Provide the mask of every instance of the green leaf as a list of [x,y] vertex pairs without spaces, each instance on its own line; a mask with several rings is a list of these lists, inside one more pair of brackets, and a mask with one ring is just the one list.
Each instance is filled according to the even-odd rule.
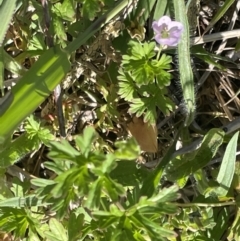
[[17,0],[13,0],[9,1],[8,0],[4,0],[0,6],[0,15],[2,20],[3,20],[1,25],[0,38],[0,45],[1,47],[6,33],[11,21],[13,15],[16,7],[16,4]]
[[136,221],[136,219],[141,226],[140,227],[144,228],[148,234],[151,239],[150,240],[162,241],[164,236],[165,237],[172,238],[176,237],[176,233],[174,231],[161,227],[158,223],[154,222],[148,218],[145,217],[145,216],[137,214],[135,214],[134,217],[135,218],[129,217],[134,224]]
[[[213,187],[212,180],[208,180],[204,171],[200,169],[194,173],[194,177],[197,183],[197,189],[199,192],[200,193],[207,198],[208,196],[212,194],[214,188],[215,190],[216,186],[215,184]],[[186,182],[184,185],[185,186]]]
[[1,200],[0,203],[0,207],[11,207],[16,208],[25,207],[44,206],[49,205],[49,203],[43,201],[43,197],[38,198],[36,195],[28,195],[30,196],[22,197],[17,197],[9,198],[5,200]]
[[119,94],[121,98],[125,99],[126,101],[130,101],[135,98],[137,98],[137,90],[136,92],[137,87],[134,80],[133,79],[129,73],[125,72],[121,69],[120,68],[118,77],[119,83],[119,89],[118,94]]
[[114,181],[115,180],[125,186],[135,186],[140,183],[142,183],[144,179],[148,177],[150,173],[148,170],[143,167],[141,168],[137,168],[137,164],[133,161],[118,161],[117,163],[117,167],[110,173],[110,175]]
[[92,145],[97,136],[96,135],[95,129],[92,127],[88,127],[86,128],[85,128],[82,136],[78,136],[76,139],[76,143],[77,145],[80,149],[82,153],[86,158],[91,150]]
[[155,43],[154,42],[141,44],[136,42],[131,41],[129,45],[130,45],[129,54],[127,55],[123,55],[122,66],[126,71],[131,71],[132,78],[133,78],[137,85],[147,84],[153,82],[154,75],[154,71],[152,67],[150,59],[152,59],[155,55],[154,49],[155,45]]
[[46,50],[46,45],[44,41],[44,36],[42,34],[38,33],[36,34],[35,34],[29,42],[29,45],[28,50]]
[[44,164],[45,168],[46,168],[52,171],[56,174],[58,175],[62,174],[65,170],[62,166],[61,164],[53,162],[44,162]]
[[32,179],[31,182],[33,185],[40,187],[45,187],[49,185],[53,185],[57,183],[53,180],[51,180],[40,178],[34,178],[36,179]]
[[59,48],[55,47],[46,51],[32,67],[12,89],[8,96],[5,100],[1,106],[0,111],[0,121],[1,123],[0,136],[3,140],[11,134],[11,133],[25,117],[32,113],[35,109],[38,106],[45,100],[55,87],[63,78],[70,68],[70,64],[68,60],[67,53],[63,51]]
[[52,7],[53,12],[57,14],[57,16],[65,20],[70,21],[74,21],[75,13],[76,2],[75,4],[74,0],[65,0],[61,3],[56,3],[53,8]]
[[[210,237],[214,239],[212,240],[221,240],[222,235],[224,234],[226,229],[229,229],[229,224],[231,217],[230,213],[230,209],[226,207],[224,207],[217,211],[217,209],[214,213],[214,220],[216,224],[212,229]],[[229,240],[231,240],[230,238]]]
[[165,170],[168,178],[170,180],[175,181],[184,177],[188,177],[189,175],[194,173],[201,168],[203,168],[215,155],[218,149],[222,143],[223,141],[224,134],[225,134],[223,130],[215,128],[213,128],[206,134],[202,142],[201,146],[197,151],[196,155],[190,159],[182,157],[180,162],[179,160],[177,166],[177,162],[173,162],[169,164]]
[[192,47],[191,52],[192,53],[198,58],[209,64],[211,64],[215,66],[215,67],[220,69],[221,70],[225,70],[226,68],[222,65],[217,62],[216,59],[219,60],[231,62],[230,60],[225,57],[220,56],[215,54],[212,54],[207,51],[200,45],[197,45]]
[[25,234],[29,224],[28,219],[29,218],[26,212],[23,208],[19,209],[14,208],[10,207],[2,207],[0,211],[0,224],[1,230],[2,230],[9,233],[9,232],[14,231],[16,236],[21,238],[25,237]]
[[169,113],[169,110],[172,110],[173,106],[173,105],[172,101],[168,98],[164,96],[165,94],[166,89],[158,89],[155,84],[152,84],[147,86],[141,87],[141,88],[139,92],[147,93],[147,97],[133,99],[130,104],[130,107],[129,112],[132,113],[136,113],[137,118],[138,117],[144,114],[144,122],[149,122],[149,124],[151,124],[155,123],[157,114],[156,109],[156,107],[160,107],[158,108],[165,114]]
[[109,174],[112,170],[116,168],[117,164],[116,165],[116,160],[114,159],[116,159],[115,155],[114,155],[110,153],[108,153],[105,157],[105,161],[103,162],[102,163],[101,169],[103,174]]
[[53,15],[53,21],[54,31],[56,35],[60,41],[62,47],[66,47],[66,45],[65,41],[67,41],[67,36],[65,28],[63,22],[62,24],[62,20],[57,16]]
[[154,20],[159,20],[159,18],[165,15],[167,6],[168,4],[168,0],[160,0],[162,1],[157,1],[155,8],[154,14],[153,17]]
[[234,219],[234,220],[231,227],[230,228],[229,235],[228,233],[227,239],[230,240],[238,240],[240,235],[240,211],[239,208],[236,212]]
[[216,180],[220,185],[221,186],[214,190],[217,195],[220,196],[226,196],[231,185],[233,178],[235,169],[236,153],[237,149],[238,139],[239,132],[236,132],[231,139],[228,144],[225,152],[223,158],[219,172]]
[[105,179],[105,188],[107,189],[109,197],[113,200],[116,201],[119,199],[119,196],[124,196],[126,194],[125,191],[124,187],[120,184],[112,179],[108,176]]
[[104,178],[99,177],[94,183],[90,185],[90,190],[88,194],[87,199],[85,204],[87,208],[96,210],[96,208],[98,208],[100,204],[100,199],[103,186],[104,188],[103,181],[104,183]]
[[72,212],[70,215],[68,222],[68,241],[76,241],[81,235],[80,229],[81,230],[82,230],[84,225],[84,215],[82,214],[76,215],[76,214]]
[[156,81],[160,89],[162,89],[166,86],[170,85],[171,75],[170,73],[165,70],[166,69],[170,69],[170,63],[172,62],[172,58],[170,56],[163,54],[160,59],[159,61],[153,60],[152,63],[153,70],[156,77]]
[[125,141],[121,141],[115,142],[115,147],[116,145],[117,149],[114,153],[115,157],[122,160],[136,160],[138,156],[139,156],[141,151],[139,146],[134,138],[132,138]]
[[0,166],[1,168],[5,168],[19,161],[31,152],[40,148],[40,141],[38,137],[36,135],[32,137],[27,134],[29,133],[24,133],[19,137],[12,141],[10,145],[9,145],[0,152]]
[[61,160],[66,160],[76,161],[76,159],[79,155],[80,157],[80,153],[71,146],[68,141],[64,140],[61,140],[61,142],[58,142],[54,141],[49,143],[50,147],[51,147],[51,151],[48,153],[48,157],[52,159]]
[[65,228],[63,226],[57,219],[53,218],[51,218],[49,222],[49,227],[51,231],[52,232],[46,231],[45,234],[46,236],[49,240],[54,241],[68,241],[68,239]]
[[82,9],[83,17],[92,20],[94,19],[97,13],[98,11],[99,13],[101,9],[100,8],[99,2],[96,0],[82,0],[82,4],[83,8]]

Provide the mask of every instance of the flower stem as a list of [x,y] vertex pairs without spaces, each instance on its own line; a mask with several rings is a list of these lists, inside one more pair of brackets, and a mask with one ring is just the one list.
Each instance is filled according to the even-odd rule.
[[163,48],[162,44],[161,46],[160,44],[157,56],[157,58],[155,59],[159,60],[161,52]]

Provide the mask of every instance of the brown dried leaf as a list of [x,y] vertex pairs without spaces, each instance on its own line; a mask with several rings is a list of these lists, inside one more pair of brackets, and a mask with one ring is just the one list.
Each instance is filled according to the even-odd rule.
[[151,152],[151,153],[155,153],[158,151],[157,138],[157,130],[156,125],[149,125],[148,123],[144,123],[143,119],[141,117],[139,118],[135,116],[132,120],[127,126],[130,133],[137,141],[142,151]]
[[13,240],[11,234],[4,233],[0,233],[0,241],[9,241]]

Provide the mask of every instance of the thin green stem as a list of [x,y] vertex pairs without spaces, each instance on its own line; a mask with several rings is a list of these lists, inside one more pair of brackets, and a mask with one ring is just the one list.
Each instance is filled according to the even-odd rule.
[[194,207],[192,206],[205,207],[216,207],[231,206],[235,206],[236,204],[236,202],[234,201],[228,201],[230,202],[216,203],[178,203],[176,202],[172,204],[176,204],[175,205],[183,208]]
[[159,49],[157,55],[157,59],[156,57],[157,61],[159,61],[161,52],[163,48],[162,44],[161,46],[160,44]]

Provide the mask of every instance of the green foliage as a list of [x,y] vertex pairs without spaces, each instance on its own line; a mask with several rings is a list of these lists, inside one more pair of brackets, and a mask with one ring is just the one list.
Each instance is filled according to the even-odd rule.
[[99,1],[95,0],[77,0],[82,3],[82,13],[83,17],[92,21],[99,13],[104,12],[114,6],[115,2],[112,0],[103,0]]
[[75,16],[75,11],[76,3],[72,0],[64,0],[62,3],[58,2],[55,4],[54,5],[52,11],[53,9],[53,13],[54,13],[61,18],[67,21],[73,21]]
[[[136,159],[139,153],[136,143],[132,140],[116,143],[117,149],[115,153],[104,155],[99,148],[97,150],[94,144],[99,137],[95,133],[94,129],[89,127],[85,129],[83,135],[76,138],[76,150],[65,141],[50,143],[51,149],[48,156],[55,162],[46,162],[45,166],[59,175],[53,180],[35,179],[31,183],[39,187],[37,192],[40,197],[45,195],[45,201],[52,203],[51,209],[57,212],[59,217],[63,217],[70,204],[82,199],[81,206],[91,211],[91,223],[86,222],[86,215],[80,214],[72,213],[70,220],[79,222],[85,231],[85,235],[94,233],[94,237],[106,237],[109,233],[113,235],[105,240],[122,240],[125,238],[132,240],[138,240],[137,236],[143,240],[145,236],[159,240],[163,240],[163,237],[175,237],[174,232],[166,229],[155,223],[157,219],[161,221],[161,215],[176,213],[177,209],[175,205],[168,203],[176,199],[176,186],[161,191],[149,198],[141,197],[140,193],[137,187],[127,193],[123,185],[117,182],[114,173],[110,174],[118,165],[116,158],[132,157],[129,159]],[[124,202],[118,201],[125,196],[128,200]],[[52,220],[56,226],[62,226],[57,221]],[[78,236],[76,229],[72,236]],[[49,222],[50,231],[54,232],[51,227]],[[64,239],[66,234],[63,233]],[[67,226],[72,229],[74,227]],[[102,229],[102,232],[97,231]]]
[[[225,70],[223,62],[227,62],[226,58],[212,54],[205,50],[207,46],[189,48],[189,42],[184,1],[147,0],[139,0],[136,7],[128,5],[134,1],[94,0],[50,0],[45,10],[39,1],[14,1],[0,0],[0,15],[4,21],[2,27],[0,40],[7,34],[0,51],[0,86],[5,78],[20,78],[19,82],[0,101],[0,241],[3,234],[8,233],[12,240],[67,240],[71,241],[154,240],[172,241],[179,240],[206,240],[217,241],[223,239],[238,240],[240,232],[239,206],[240,166],[236,160],[238,140],[238,133],[223,142],[224,134],[221,129],[211,129],[204,136],[199,148],[188,153],[174,156],[177,141],[181,140],[184,147],[186,143],[185,138],[180,138],[174,125],[170,124],[160,130],[158,139],[160,148],[156,156],[141,153],[139,146],[133,138],[128,138],[125,127],[125,112],[144,117],[144,122],[155,123],[160,111],[166,115],[175,107],[168,95],[168,88],[171,78],[171,57],[164,53],[155,53],[155,43],[143,41],[153,36],[150,28],[145,34],[146,21],[158,18],[171,12],[170,5],[175,5],[176,19],[182,19],[186,30],[178,50],[180,76],[187,113],[186,127],[190,124],[195,116],[195,102],[193,78],[190,62],[190,51],[206,63],[213,64],[221,70]],[[64,127],[72,138],[70,142],[65,139],[58,140],[46,126],[46,119],[41,123],[32,117],[24,119],[38,107],[38,111],[46,106],[42,103],[65,77],[71,77],[71,85],[69,93],[63,93],[64,107],[95,112],[96,117],[79,124],[95,126],[89,128],[77,127],[76,133],[71,132],[67,122]],[[115,34],[122,38],[116,39],[122,48],[116,55],[124,53],[120,67],[110,58],[113,52],[107,53],[97,46],[90,43],[100,39],[101,44],[113,51],[114,46],[109,44]],[[142,154],[150,159],[162,159],[154,170],[145,168],[144,164],[138,162]],[[91,60],[84,66],[82,57],[93,47],[97,48],[99,59],[91,56]],[[226,0],[223,10],[221,7],[210,25],[218,20],[234,1]],[[219,153],[223,158],[221,164],[205,168]],[[88,67],[97,68],[97,77],[92,78],[93,74],[87,79]],[[120,23],[128,28],[116,34],[114,26]],[[130,41],[127,52],[122,50],[126,47],[130,37],[141,39],[142,43]],[[195,130],[184,127],[190,142]],[[169,131],[169,126],[171,130],[163,145],[161,135]],[[53,48],[49,49],[48,34],[53,38]],[[50,21],[45,21],[47,9],[50,14]],[[15,14],[9,30],[7,28],[15,10]],[[15,128],[24,120],[21,131]],[[81,78],[75,77],[75,70],[82,74]],[[109,36],[105,30],[111,25]],[[216,63],[215,59],[221,60],[221,65]],[[73,135],[83,131],[81,136]],[[71,98],[65,100],[65,94]],[[20,161],[19,165],[10,166]],[[72,90],[76,96],[69,94]],[[195,0],[190,1],[194,6]],[[34,163],[34,172],[31,168]],[[110,25],[104,26],[111,21]]]
[[0,15],[3,20],[4,18],[4,21],[2,21],[2,24],[0,32],[0,88],[3,94],[3,84],[4,72],[4,68],[3,61],[4,63],[3,55],[4,49],[3,51],[2,44],[3,42],[8,28],[10,24],[12,18],[16,7],[16,0],[8,1],[4,0],[4,2],[1,2],[0,5]]
[[167,94],[166,86],[170,84],[171,75],[166,70],[170,69],[171,57],[164,54],[162,54],[159,60],[152,58],[156,55],[154,51],[155,43],[146,43],[142,44],[137,42],[131,41],[129,45],[128,54],[123,56],[122,63],[118,78],[119,80],[119,95],[127,101],[130,102],[130,107],[129,111],[132,113],[136,113],[136,116],[144,115],[144,122],[155,123],[156,117],[156,108],[159,108],[166,115],[173,107],[172,101],[166,96]]
[[[66,230],[64,230],[64,226],[56,219],[55,218],[51,218],[49,221],[49,228],[50,230],[45,232],[45,235],[48,240],[55,241],[69,241],[68,238]],[[74,225],[76,225],[75,223]]]
[[[173,226],[176,228],[182,229],[183,230],[182,237],[184,240],[198,240],[198,239],[202,234],[205,239],[207,237],[204,235],[203,234],[205,230],[213,228],[216,224],[214,221],[213,216],[213,209],[211,208],[205,208],[203,209],[195,207],[191,207],[193,208],[187,208],[182,211],[175,216],[173,218],[171,221]],[[194,232],[189,232],[186,230],[191,230]]]
[[8,207],[2,207],[0,211],[0,215],[1,219],[0,220],[0,224],[1,230],[3,230],[6,232],[10,232],[14,231],[16,236],[24,239],[27,229],[29,229],[29,232],[36,233],[36,228],[41,226],[39,225],[41,225],[37,218],[32,218],[31,213],[26,210],[28,209],[20,208],[19,209]]
[[0,46],[2,45],[5,35],[9,26],[15,10],[16,8],[16,0],[9,1],[3,0],[0,5],[0,15],[3,20],[4,18],[4,21],[2,23],[0,35]]
[[115,157],[124,160],[133,160],[139,155],[141,151],[139,146],[134,138],[128,139],[130,140],[125,141],[126,144],[123,143],[125,142],[116,142],[115,145],[117,148],[117,150],[115,152]]
[[130,71],[131,76],[134,80],[137,86],[147,85],[154,82],[154,78],[157,77],[158,79],[157,83],[161,89],[162,87],[170,85],[170,74],[166,70],[170,69],[171,57],[164,54],[161,57],[159,61],[152,58],[156,55],[154,50],[155,46],[155,42],[146,43],[142,44],[137,42],[131,41],[129,45],[128,55],[123,55],[122,66],[123,70],[129,73]]
[[[113,205],[110,206],[109,211],[97,211],[93,212],[93,216],[98,219],[98,227],[101,229],[108,227],[110,224],[115,225],[117,229],[114,235],[114,240],[123,240],[124,237],[130,240],[138,240],[137,236],[143,240],[148,236],[150,239],[159,240],[163,240],[163,237],[174,237],[175,233],[172,231],[164,228],[160,225],[156,224],[156,220],[159,220],[161,222],[160,214],[166,213],[170,214],[174,214],[177,210],[176,206],[166,202],[176,199],[176,195],[175,191],[177,190],[176,186],[169,189],[164,190],[153,197],[148,199],[145,197],[135,200],[134,201],[134,197],[139,196],[136,189],[133,195],[127,197],[130,203],[126,202],[127,207],[121,210]],[[139,227],[143,232],[137,232]],[[135,205],[132,204],[137,201]],[[153,218],[146,218],[151,216]],[[108,219],[104,218],[108,216]],[[121,232],[122,229],[125,232]]]
[[49,141],[54,139],[54,136],[51,134],[49,129],[40,126],[40,123],[35,120],[34,119],[32,115],[31,116],[27,118],[26,122],[25,127],[26,132],[16,139],[10,143],[6,144],[6,146],[0,152],[1,156],[0,157],[0,166],[1,168],[5,168],[11,165],[12,165],[20,160],[29,153],[35,150],[35,151],[39,149],[43,142],[46,146],[49,142]]
[[[48,97],[55,87],[59,84],[69,71],[71,66],[68,59],[69,55],[81,46],[101,28],[104,24],[108,22],[120,12],[128,4],[128,0],[124,0],[117,5],[117,6],[107,13],[99,18],[97,20],[95,24],[90,26],[82,33],[78,33],[75,39],[63,50],[58,46],[49,49],[44,52],[39,59],[12,89],[5,98],[1,105],[0,114],[1,129],[0,130],[0,144],[4,143],[18,125],[30,114]],[[34,5],[38,10],[42,8],[35,2],[33,2]],[[38,15],[37,20],[41,19]]]
[[98,1],[94,0],[84,0],[86,1],[82,1],[83,7],[84,5],[83,12],[83,16],[91,20],[93,20],[96,15],[96,13],[100,11],[100,7]]
[[219,184],[221,186],[216,189],[218,190],[214,190],[215,193],[219,195],[217,196],[226,196],[226,195],[228,192],[232,182],[234,173],[235,171],[235,167],[236,155],[238,140],[239,132],[236,132],[229,142],[227,146],[226,150],[223,157],[222,163],[220,168],[219,173],[217,177],[217,181]]
[[203,168],[215,155],[223,141],[224,133],[225,132],[220,129],[211,129],[206,135],[204,138],[200,147],[194,154],[194,156],[190,155],[190,159],[188,155],[184,156],[181,157],[180,160],[177,158],[174,160],[167,166],[166,171],[168,178],[175,181],[184,177],[188,177],[189,175],[194,173],[201,168]]

